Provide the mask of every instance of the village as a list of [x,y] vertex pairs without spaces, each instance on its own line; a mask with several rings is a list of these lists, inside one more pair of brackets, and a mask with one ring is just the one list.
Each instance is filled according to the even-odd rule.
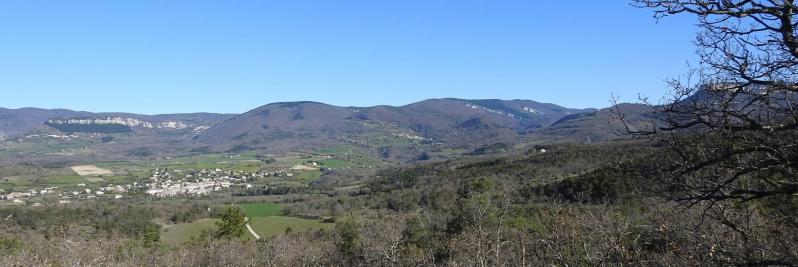
[[76,200],[83,200],[103,198],[112,199],[119,199],[123,198],[125,194],[135,189],[134,185],[109,185],[95,189],[87,188],[88,187],[85,183],[81,183],[74,186],[69,186],[69,189],[58,186],[52,186],[44,188],[40,190],[30,189],[24,192],[11,192],[7,194],[0,194],[0,201],[8,201],[19,204],[29,204],[32,206],[40,206],[41,202],[54,200],[61,204],[68,204]]
[[247,183],[253,180],[258,176],[263,177],[264,174],[227,171],[217,169],[183,170],[156,169],[148,181],[141,184],[142,187],[146,188],[145,194],[157,197],[198,196],[203,195],[229,188],[233,185],[249,188],[253,185]]
[[[292,168],[269,171],[248,172],[223,170],[218,168],[212,169],[156,169],[146,182],[138,182],[134,183],[135,187],[144,189],[146,195],[157,197],[191,197],[207,195],[211,193],[228,189],[234,186],[240,187],[248,189],[253,187],[252,183],[258,179],[262,179],[268,177],[280,177],[289,178],[294,176],[294,171],[298,170],[296,166]],[[268,185],[260,185],[264,188],[268,188]]]
[[[214,192],[218,192],[235,187],[239,187],[243,189],[248,189],[253,187],[252,183],[259,178],[274,177],[282,177],[287,178],[294,177],[295,168],[269,171],[246,172],[240,171],[229,171],[216,168],[212,169],[177,169],[159,168],[154,170],[151,176],[143,180],[124,185],[116,184],[109,184],[99,187],[84,183],[60,186],[50,186],[39,189],[32,189],[22,192],[0,192],[0,202],[9,202],[17,204],[25,204],[33,206],[39,206],[43,203],[51,203],[68,204],[78,200],[101,199],[119,199],[135,195],[143,195],[156,198],[205,196]],[[258,185],[262,188],[268,188],[268,185]]]

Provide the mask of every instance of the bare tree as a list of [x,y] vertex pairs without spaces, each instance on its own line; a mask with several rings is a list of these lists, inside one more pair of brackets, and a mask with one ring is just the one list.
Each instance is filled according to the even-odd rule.
[[671,192],[679,192],[674,198],[692,204],[731,200],[747,201],[777,196],[791,196],[798,193],[798,114],[795,109],[798,80],[796,75],[798,60],[798,40],[795,35],[798,21],[794,16],[798,8],[792,1],[716,0],[633,0],[633,5],[653,9],[657,19],[676,14],[691,14],[697,16],[701,30],[696,39],[700,64],[684,77],[669,81],[673,93],[666,103],[654,107],[663,123],[645,134],[655,134],[658,140],[668,144],[678,161],[667,172]]
[[[792,0],[632,0],[632,5],[652,9],[657,20],[673,15],[686,14],[696,16],[700,30],[696,37],[699,65],[691,68],[685,76],[668,81],[673,93],[664,102],[652,106],[660,123],[648,131],[638,131],[634,133],[651,136],[669,149],[668,162],[656,173],[664,186],[665,195],[690,207],[701,207],[703,214],[739,233],[747,242],[756,239],[752,230],[739,223],[743,220],[741,210],[753,207],[770,217],[775,229],[785,227],[796,229],[798,222],[794,214],[798,193],[798,113],[795,106],[798,92],[798,21],[795,17],[798,7]],[[776,264],[794,262],[793,255],[776,256],[750,261]],[[789,235],[792,230],[779,230]]]

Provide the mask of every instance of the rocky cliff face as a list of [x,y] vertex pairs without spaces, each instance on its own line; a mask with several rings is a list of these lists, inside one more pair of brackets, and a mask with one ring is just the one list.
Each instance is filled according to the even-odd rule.
[[95,117],[93,118],[80,118],[58,119],[49,119],[47,122],[48,125],[55,125],[72,124],[81,125],[104,124],[115,124],[124,125],[130,127],[139,127],[155,129],[184,129],[189,127],[189,125],[181,121],[168,121],[152,122],[134,118],[122,117]]

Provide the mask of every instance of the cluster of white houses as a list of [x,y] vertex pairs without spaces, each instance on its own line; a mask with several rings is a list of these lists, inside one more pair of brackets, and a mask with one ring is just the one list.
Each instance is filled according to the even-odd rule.
[[78,190],[74,187],[60,188],[55,186],[37,190],[32,189],[25,192],[14,192],[5,194],[0,190],[0,201],[9,201],[17,203],[27,203],[30,198],[43,199],[57,199],[59,203],[69,203],[74,200],[89,199],[118,199],[133,191],[142,192],[150,196],[161,197],[200,196],[227,189],[233,186],[240,186],[244,188],[252,188],[251,182],[258,178],[273,177],[293,177],[293,169],[288,169],[269,171],[260,171],[255,173],[232,171],[225,171],[220,169],[182,170],[156,169],[148,180],[124,185],[109,185],[102,187],[88,187],[83,183],[77,184]]
[[[81,190],[72,190],[72,191],[61,189],[60,191],[58,186],[47,187],[40,190],[31,189],[24,192],[13,192],[6,194],[0,194],[0,201],[10,201],[10,202],[23,204],[29,202],[30,199],[37,197],[37,199],[57,199],[59,203],[64,204],[69,203],[73,200],[104,198],[109,198],[118,199],[123,198],[123,195],[133,189],[133,185],[109,185],[95,189],[85,188]],[[77,185],[79,187],[85,187],[87,185],[82,183]],[[32,204],[39,204],[37,202]]]
[[251,173],[228,171],[224,171],[220,169],[184,170],[180,170],[156,169],[148,182],[141,184],[146,190],[146,194],[158,197],[193,196],[207,195],[207,194],[229,188],[233,185],[239,185],[250,189],[251,185],[248,182],[258,177],[264,177],[263,173]]
[[170,180],[165,181],[156,183],[149,184],[150,189],[146,190],[146,194],[161,197],[186,196],[206,195],[212,192],[218,191],[229,187],[233,183],[225,181],[211,181],[189,182],[179,182],[181,181],[174,182]]
[[74,134],[65,134],[61,135],[53,134],[35,134],[31,135],[26,135],[25,137],[26,139],[45,138],[62,139],[79,138],[79,136]]

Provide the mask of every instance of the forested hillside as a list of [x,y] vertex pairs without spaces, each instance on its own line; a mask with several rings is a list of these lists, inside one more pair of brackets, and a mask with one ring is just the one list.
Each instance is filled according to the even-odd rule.
[[[514,155],[434,162],[383,170],[360,186],[328,186],[335,181],[325,179],[300,192],[271,193],[267,198],[284,204],[284,215],[305,218],[328,218],[336,223],[335,230],[288,233],[268,240],[243,241],[210,234],[177,247],[168,246],[159,241],[158,221],[180,220],[189,222],[222,215],[207,212],[206,208],[225,203],[224,199],[208,199],[197,202],[110,203],[106,205],[81,205],[76,208],[35,210],[9,207],[0,209],[0,216],[9,218],[1,223],[8,234],[3,241],[6,262],[32,264],[56,260],[68,262],[92,262],[103,265],[118,261],[128,265],[148,265],[156,262],[167,265],[196,265],[241,264],[241,258],[254,265],[305,265],[309,264],[363,266],[384,265],[543,265],[554,262],[563,265],[643,265],[660,264],[677,265],[710,264],[718,262],[764,261],[771,258],[791,259],[796,256],[793,236],[781,222],[764,218],[788,218],[774,214],[768,201],[757,202],[746,214],[728,214],[728,221],[746,220],[744,233],[717,223],[698,224],[706,215],[699,209],[676,206],[676,202],[661,202],[663,187],[645,176],[658,168],[642,168],[668,159],[662,148],[652,147],[641,141],[594,145],[566,144],[522,151]],[[61,244],[71,244],[71,251],[57,249]],[[92,237],[76,243],[75,237]]]
[[[0,266],[725,266],[798,266],[798,3],[793,1],[727,0],[531,1],[350,1],[299,3],[292,1],[141,1],[96,3],[15,1],[0,2],[0,28],[5,26],[0,65],[8,63],[0,87],[15,90],[0,100],[21,107],[33,98],[47,105],[144,108],[143,112],[191,109],[248,111],[238,114],[195,113],[152,115],[80,112],[62,109],[0,109]],[[492,98],[541,97],[580,107],[601,107],[606,95],[610,103],[606,108],[572,108],[529,100]],[[680,75],[672,72],[685,51],[696,52]],[[634,21],[639,13],[654,19]]]

